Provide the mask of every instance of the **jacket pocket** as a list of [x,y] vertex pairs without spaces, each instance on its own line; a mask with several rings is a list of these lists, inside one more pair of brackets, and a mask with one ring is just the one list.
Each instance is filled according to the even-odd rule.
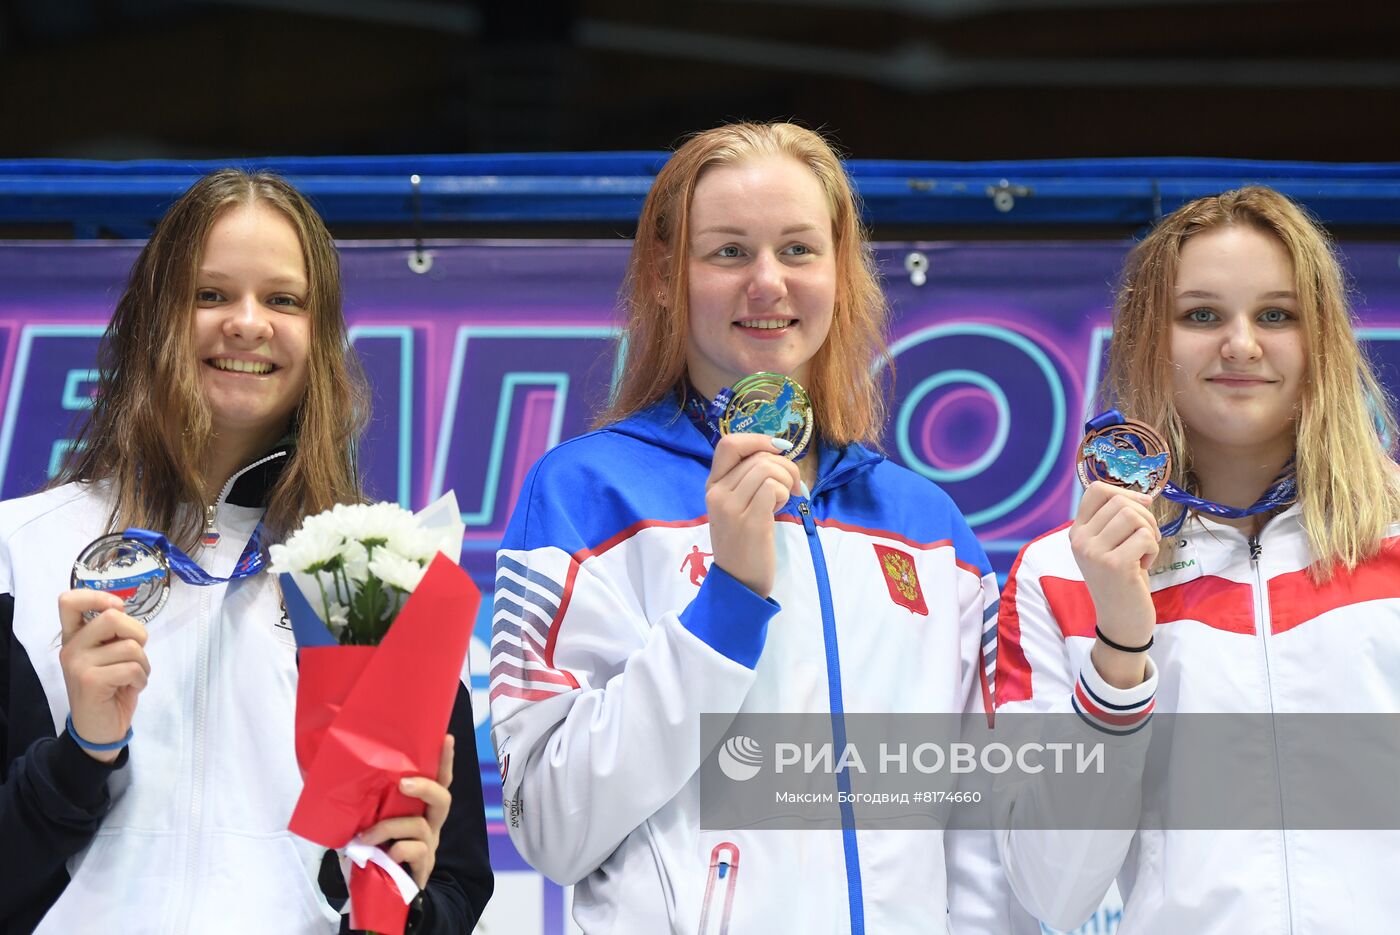
[[335,932],[340,918],[324,899],[315,880],[324,849],[303,843],[285,831],[264,836],[222,833],[210,834],[206,844],[213,849],[191,921],[193,930],[205,933],[275,932],[302,935]]

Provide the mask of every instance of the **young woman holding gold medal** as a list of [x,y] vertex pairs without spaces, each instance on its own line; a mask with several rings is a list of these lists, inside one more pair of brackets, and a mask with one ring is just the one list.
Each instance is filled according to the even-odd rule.
[[[286,831],[302,784],[293,744],[297,651],[273,575],[263,573],[264,550],[312,513],[363,498],[350,453],[365,413],[365,388],[347,348],[336,251],[318,214],[296,190],[275,176],[224,169],[197,181],[166,213],[138,257],[103,342],[100,376],[91,414],[53,486],[42,493],[0,504],[0,778],[0,932],[335,932],[343,923],[317,885],[326,851]],[[491,887],[469,702],[453,717],[458,783],[449,794],[453,745],[446,746],[441,778],[419,777],[404,792],[427,802],[427,818],[384,821],[363,836],[404,863],[423,890],[417,932],[463,931],[475,923]]]
[[[1392,456],[1396,425],[1353,331],[1341,271],[1325,233],[1286,197],[1255,186],[1193,201],[1167,217],[1130,253],[1115,313],[1104,393],[1136,426],[1113,411],[1094,420],[1080,455],[1086,488],[1074,522],[1027,545],[1013,568],[1000,604],[997,712],[1074,712],[1138,770],[1111,793],[1130,805],[1139,827],[1104,830],[999,832],[1000,850],[1012,888],[1032,913],[1063,929],[1077,928],[1092,912],[1116,877],[1125,902],[1121,935],[1259,932],[1374,932],[1392,929],[1400,904],[1391,875],[1400,851],[1398,832],[1329,830],[1357,824],[1314,825],[1321,801],[1303,791],[1316,769],[1287,715],[1400,712],[1400,480]],[[1154,713],[1262,716],[1242,750],[1216,749],[1219,769],[1199,763],[1187,772],[1179,742],[1154,780],[1141,778]],[[1196,824],[1186,813],[1241,790],[1246,811],[1260,802],[1274,823]],[[1225,765],[1235,753],[1264,779],[1237,790]],[[1046,804],[1026,793],[1012,805],[1012,828],[1017,810]]]
[[[959,512],[939,489],[866,447],[880,432],[885,407],[870,367],[883,357],[886,313],[847,176],[831,148],[816,133],[788,124],[736,124],[697,134],[678,149],[655,181],[641,215],[624,295],[627,312],[627,368],[599,430],[553,448],[530,472],[498,557],[491,686],[493,728],[511,837],[530,863],[556,881],[574,884],[574,916],[585,932],[942,932],[948,872],[940,833],[861,830],[850,817],[835,831],[701,831],[699,770],[717,751],[701,749],[701,716],[762,712],[816,713],[840,732],[843,712],[960,712],[980,692],[981,636],[994,577]],[[691,573],[686,556],[714,553],[703,576]]]

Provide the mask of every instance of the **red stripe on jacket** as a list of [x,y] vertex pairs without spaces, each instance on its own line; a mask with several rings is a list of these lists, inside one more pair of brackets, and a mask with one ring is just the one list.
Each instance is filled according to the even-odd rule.
[[[1254,609],[1250,586],[1215,576],[1203,577],[1153,592],[1152,597],[1159,625],[1183,619],[1197,620],[1213,628],[1233,633],[1250,634],[1254,632]],[[1082,581],[1046,576],[1040,580],[1048,605],[1064,636],[1095,637],[1096,612],[1087,585]]]
[[1400,539],[1391,539],[1384,542],[1378,555],[1360,564],[1350,572],[1339,570],[1328,582],[1319,586],[1312,581],[1305,569],[1276,576],[1268,582],[1272,631],[1276,634],[1285,632],[1332,610],[1366,601],[1400,598]]
[[1017,593],[1020,567],[1027,550],[1036,542],[1069,527],[1072,523],[1068,522],[1032,540],[1018,554],[1009,573],[1007,584],[1001,596],[998,614],[997,656],[995,671],[995,701],[996,708],[1011,702],[1029,700],[1032,696],[1031,668],[1021,645],[1020,623],[1017,602]]

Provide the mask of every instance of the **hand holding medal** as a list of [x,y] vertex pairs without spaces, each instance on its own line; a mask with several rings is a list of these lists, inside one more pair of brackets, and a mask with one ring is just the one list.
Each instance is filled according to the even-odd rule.
[[[1151,427],[1126,419],[1114,408],[1087,422],[1086,435],[1079,447],[1078,475],[1086,490],[1070,538],[1073,553],[1089,587],[1098,616],[1097,634],[1101,643],[1123,655],[1142,654],[1151,644],[1155,610],[1152,605],[1147,570],[1157,555],[1160,535],[1176,536],[1192,510],[1223,518],[1240,519],[1288,506],[1297,496],[1296,478],[1291,460],[1257,502],[1243,509],[1209,501],[1180,488],[1170,480],[1172,459],[1165,441]],[[1105,677],[1124,688],[1141,681],[1142,660],[1127,665],[1123,657],[1105,659],[1096,646],[1095,662]],[[1174,519],[1159,528],[1148,504],[1158,495],[1183,507]]]
[[80,552],[70,573],[70,590],[59,597],[63,649],[59,652],[71,709],[66,729],[80,747],[104,762],[113,762],[133,736],[131,722],[139,692],[144,689],[151,667],[143,649],[148,635],[145,626],[168,602],[171,572],[192,585],[217,584],[259,573],[263,567],[260,527],[254,532],[229,578],[211,576],[163,535],[135,528],[97,538]]
[[133,736],[131,724],[139,694],[144,688],[151,668],[143,647],[148,637],[144,624],[161,611],[169,595],[169,566],[164,555],[153,546],[118,534],[102,536],[83,549],[75,562],[70,577],[71,590],[58,598],[63,641],[60,655],[70,707],[67,729],[76,743],[96,759],[112,763]]
[[1145,650],[1151,646],[1156,614],[1146,571],[1157,557],[1160,532],[1149,503],[1167,485],[1171,470],[1170,452],[1160,435],[1144,424],[1124,421],[1115,410],[1091,420],[1078,450],[1078,476],[1086,489],[1070,534],[1071,550],[1088,586],[1096,614],[1096,632],[1100,641],[1093,650],[1094,666],[1109,683],[1124,689],[1141,683],[1146,671]]
[[808,451],[814,432],[812,409],[806,393],[795,381],[778,374],[756,373],[721,391],[697,422],[716,445],[706,490],[714,564],[764,598],[772,592],[776,570],[773,515],[787,503],[791,495],[806,495],[795,461]]
[[1295,465],[1291,459],[1262,495],[1249,507],[1237,508],[1207,500],[1181,488],[1171,481],[1172,463],[1170,452],[1165,442],[1157,432],[1142,423],[1124,419],[1117,409],[1111,409],[1086,423],[1086,436],[1080,445],[1078,475],[1086,489],[1097,480],[1154,497],[1160,493],[1165,499],[1183,506],[1175,519],[1160,528],[1163,535],[1177,535],[1190,511],[1194,510],[1227,519],[1241,519],[1286,507],[1297,498]]

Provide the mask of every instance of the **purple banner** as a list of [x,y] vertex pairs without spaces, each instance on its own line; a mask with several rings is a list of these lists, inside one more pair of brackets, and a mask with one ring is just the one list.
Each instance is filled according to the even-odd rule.
[[[363,360],[374,389],[374,414],[360,457],[372,495],[416,508],[454,488],[467,526],[463,563],[484,590],[491,588],[493,554],[527,469],[549,446],[586,430],[615,378],[616,294],[628,252],[626,242],[434,244],[428,271],[414,272],[404,245],[349,243],[341,245],[351,342]],[[883,448],[891,458],[938,482],[959,503],[1001,574],[1025,541],[1070,519],[1077,501],[1071,454],[1085,417],[1085,389],[1098,381],[1112,291],[1125,243],[1040,242],[980,244],[886,244],[878,252],[895,315],[891,334],[897,377]],[[0,244],[0,497],[16,497],[44,485],[69,443],[74,422],[90,405],[95,347],[138,249],[136,244],[53,243]],[[1369,243],[1345,247],[1364,341],[1392,391],[1400,390],[1400,246]],[[501,831],[494,762],[485,728],[489,593],[471,646],[482,765],[493,822],[493,859],[500,871],[523,867]],[[518,930],[562,932],[563,901],[556,887],[537,880],[541,920]],[[928,259],[924,281],[917,286],[905,269],[913,251]]]

